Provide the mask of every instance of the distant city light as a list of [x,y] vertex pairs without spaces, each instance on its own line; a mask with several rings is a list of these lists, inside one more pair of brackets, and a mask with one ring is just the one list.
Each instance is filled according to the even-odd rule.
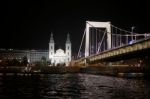
[[9,49],[11,51],[14,49]]

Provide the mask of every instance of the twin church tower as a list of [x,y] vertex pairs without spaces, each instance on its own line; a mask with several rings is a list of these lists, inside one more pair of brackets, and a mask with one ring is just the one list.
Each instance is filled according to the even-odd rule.
[[51,62],[51,64],[55,65],[55,66],[59,64],[66,64],[64,65],[68,66],[70,61],[71,61],[71,48],[72,50],[71,45],[70,36],[71,35],[67,34],[67,38],[65,46],[67,47],[65,47],[65,51],[62,49],[57,49],[55,52],[55,44],[52,32],[51,35],[49,45],[49,58]]

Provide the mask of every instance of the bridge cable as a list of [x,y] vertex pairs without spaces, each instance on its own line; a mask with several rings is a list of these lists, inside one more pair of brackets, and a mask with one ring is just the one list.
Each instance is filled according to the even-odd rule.
[[107,30],[105,30],[104,34],[101,41],[99,46],[98,49],[97,54],[99,51],[101,46],[104,39],[105,35],[107,32]]
[[96,50],[95,53],[97,50],[97,29],[96,32]]
[[111,45],[112,49],[114,44],[113,43],[113,27],[111,25],[111,33],[112,31],[111,36],[112,40],[111,38],[111,42],[112,44]]
[[78,53],[78,57],[79,57],[81,48],[82,46],[85,35],[86,31],[86,29],[85,27],[84,33],[82,37],[81,43],[80,46]]

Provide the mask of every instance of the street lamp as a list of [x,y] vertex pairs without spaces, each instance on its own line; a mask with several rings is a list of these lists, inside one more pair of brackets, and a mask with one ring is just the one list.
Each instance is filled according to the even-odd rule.
[[132,26],[131,29],[132,37],[131,35],[132,42],[133,40],[133,31],[135,27],[136,26]]

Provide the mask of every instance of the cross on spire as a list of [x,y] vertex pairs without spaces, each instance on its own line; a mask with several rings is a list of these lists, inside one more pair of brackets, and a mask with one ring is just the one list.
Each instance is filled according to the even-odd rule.
[[67,37],[66,43],[71,43],[70,38],[70,36],[68,32]]
[[53,34],[51,31],[50,43],[54,43]]

